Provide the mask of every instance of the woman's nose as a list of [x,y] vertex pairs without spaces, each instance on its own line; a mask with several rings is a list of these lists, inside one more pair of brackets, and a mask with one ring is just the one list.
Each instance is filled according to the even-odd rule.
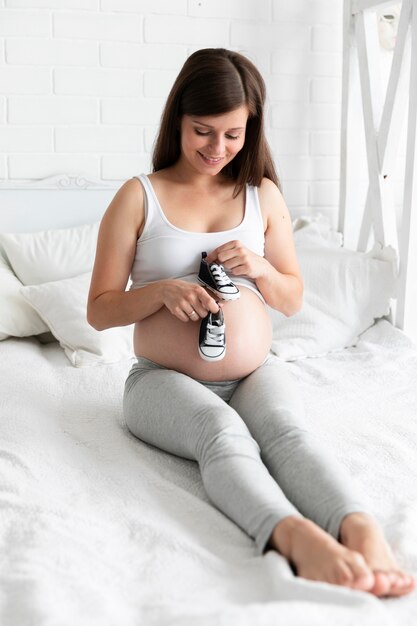
[[224,140],[222,136],[218,136],[214,135],[212,138],[211,145],[214,156],[219,156],[223,155],[224,149]]

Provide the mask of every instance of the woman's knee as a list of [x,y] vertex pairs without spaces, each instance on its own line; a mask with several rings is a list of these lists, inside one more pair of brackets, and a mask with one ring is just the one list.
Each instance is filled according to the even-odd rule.
[[251,434],[247,426],[239,415],[232,409],[226,405],[223,410],[211,411],[207,411],[205,416],[203,428],[200,422],[200,436],[196,446],[196,457],[201,464],[205,465],[210,462],[217,459],[240,455],[250,456],[258,459],[260,456],[260,448],[257,442]]
[[[123,414],[125,424],[129,431],[139,438],[146,424],[146,422],[153,417],[152,404],[152,400],[150,392],[153,387],[153,378],[152,373],[146,370],[137,368],[133,366],[125,382],[123,397]],[[144,378],[149,378],[149,384],[144,382]]]
[[305,414],[304,405],[300,396],[300,392],[291,376],[281,365],[272,364],[261,366],[239,384],[230,401],[230,405],[242,416],[252,432],[259,428],[266,429],[270,426],[275,430],[285,431],[289,428],[304,430],[305,426]]
[[225,402],[193,381],[174,378],[167,372],[156,371],[130,376],[126,382],[123,400],[123,408],[125,424],[129,431],[141,440],[178,455],[193,459],[203,463],[218,456],[229,456],[244,447],[251,450],[250,454],[257,454],[257,444],[253,440],[247,427],[239,415]]

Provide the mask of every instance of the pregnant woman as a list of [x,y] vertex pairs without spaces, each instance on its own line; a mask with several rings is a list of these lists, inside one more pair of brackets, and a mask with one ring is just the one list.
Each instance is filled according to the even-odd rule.
[[[209,500],[253,538],[259,555],[272,548],[286,557],[299,576],[368,591],[378,596],[406,594],[414,588],[414,580],[398,567],[376,520],[367,512],[361,496],[352,489],[349,478],[318,445],[303,423],[303,410],[297,389],[283,364],[269,354],[273,332],[265,303],[290,317],[302,307],[303,285],[294,247],[290,217],[278,186],[278,181],[263,131],[264,82],[255,66],[242,55],[222,49],[204,49],[191,54],[178,75],[166,103],[153,156],[153,173],[130,179],[119,189],[101,222],[88,306],[88,321],[98,330],[135,323],[134,346],[137,359],[125,383],[124,409],[127,426],[137,438],[169,452],[198,462]],[[208,252],[204,262],[218,273],[224,270],[241,297],[226,301],[198,281],[202,252]],[[201,358],[201,324],[204,341],[214,337],[228,346],[217,359]],[[223,320],[217,336],[212,323]],[[130,276],[132,281],[130,291],[125,291]]]

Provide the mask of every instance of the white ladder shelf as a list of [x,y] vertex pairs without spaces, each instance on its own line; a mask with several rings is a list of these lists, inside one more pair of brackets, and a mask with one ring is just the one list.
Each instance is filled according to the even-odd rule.
[[[393,309],[393,320],[396,326],[404,330],[417,341],[417,164],[416,141],[417,105],[417,0],[402,0],[401,13],[386,94],[382,93],[381,78],[379,74],[379,47],[376,8],[392,6],[393,2],[370,0],[344,0],[344,29],[341,146],[340,200],[338,229],[345,235],[348,230],[349,220],[355,217],[354,207],[349,206],[349,160],[353,157],[349,149],[349,109],[353,78],[353,62],[356,56],[359,75],[368,170],[368,190],[357,242],[345,241],[347,245],[363,252],[367,249],[371,238],[382,245],[392,245],[399,253],[399,284],[396,305]],[[398,150],[399,137],[404,120],[407,124],[407,140],[403,203],[401,218],[397,224],[392,189],[392,183]],[[408,92],[408,97],[399,102],[399,94]],[[408,104],[408,120],[404,119]]]

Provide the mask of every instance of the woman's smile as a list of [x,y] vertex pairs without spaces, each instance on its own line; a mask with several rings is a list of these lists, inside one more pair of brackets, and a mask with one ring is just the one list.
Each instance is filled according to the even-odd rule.
[[214,157],[206,155],[203,153],[199,151],[197,151],[198,153],[202,158],[205,163],[210,166],[215,166],[219,164],[225,157]]

